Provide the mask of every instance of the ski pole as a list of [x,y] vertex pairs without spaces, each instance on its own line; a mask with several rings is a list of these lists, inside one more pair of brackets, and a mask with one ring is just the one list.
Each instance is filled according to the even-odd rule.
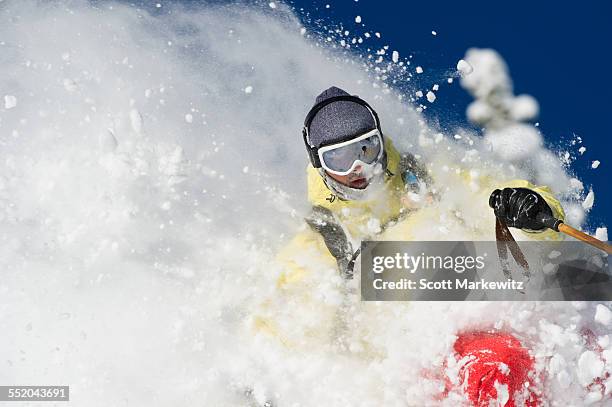
[[584,242],[602,250],[609,254],[612,254],[612,246],[572,227],[565,224],[563,221],[541,212],[538,216],[538,220],[542,222],[547,227],[557,232],[560,232]]

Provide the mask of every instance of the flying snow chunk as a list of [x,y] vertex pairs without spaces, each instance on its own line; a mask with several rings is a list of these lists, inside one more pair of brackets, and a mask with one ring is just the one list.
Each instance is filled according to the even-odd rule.
[[423,68],[421,66],[417,66],[416,68],[416,72],[419,74],[423,73]]
[[595,321],[605,326],[609,326],[612,321],[612,312],[609,308],[602,304],[598,304],[596,308],[595,318],[594,316]]
[[569,182],[570,184],[571,189],[572,189],[578,192],[582,191],[584,188],[583,183],[579,180],[575,178],[571,178]]
[[491,106],[487,103],[480,100],[476,100],[468,105],[466,113],[469,120],[474,123],[478,123],[483,124],[491,120],[495,113]]
[[360,17],[359,15],[355,17],[355,23],[359,23],[357,24],[361,23],[362,19],[361,20],[361,15]]
[[599,160],[595,160],[594,162],[593,160],[591,167],[594,169],[598,168],[599,164],[600,166],[600,162]]
[[271,2],[268,4],[271,9],[276,9],[277,7],[276,3],[275,2]]
[[593,190],[590,190],[582,204],[583,209],[587,210],[587,211],[591,209],[593,205],[594,201],[594,194]]
[[252,93],[253,89],[253,87],[249,85],[244,88],[244,92],[247,94],[248,94]]
[[395,64],[396,63],[399,61],[399,53],[397,51],[393,51],[392,56],[392,60]]
[[532,96],[528,95],[519,95],[513,99],[510,110],[511,116],[517,121],[524,121],[529,120],[537,116],[539,112],[539,106],[537,101]]
[[428,101],[431,103],[433,103],[436,99],[436,95],[431,91],[429,91],[426,96]]
[[423,92],[419,90],[420,91],[418,91],[414,94],[419,98],[423,97]]
[[516,123],[502,129],[488,130],[485,134],[484,140],[491,148],[493,152],[504,160],[513,161],[519,161],[533,156],[542,147],[543,141],[542,135],[532,126],[520,123]]
[[17,99],[15,96],[11,95],[5,95],[4,99],[5,103],[5,108],[8,109],[14,108],[17,104]]
[[466,61],[462,59],[461,58],[458,62],[456,67],[458,72],[463,76],[470,75],[473,71],[473,67]]
[[586,148],[583,146],[579,148],[578,151],[581,155],[586,151]]
[[371,218],[367,223],[367,230],[371,233],[380,233],[381,229],[381,224],[379,219],[375,218]]
[[130,119],[130,123],[133,131],[137,134],[141,134],[143,129],[143,121],[142,117],[140,113],[137,109],[132,109],[129,115]]
[[379,32],[375,32],[375,36],[378,38],[381,38],[381,34]]
[[596,227],[595,237],[599,240],[604,241],[608,241],[608,237],[607,228],[605,227],[598,227],[597,229]]
[[589,385],[595,379],[603,374],[604,363],[599,357],[599,356],[592,351],[586,351],[579,357],[578,364],[578,368],[577,375],[581,384],[585,386]]
[[439,90],[439,86],[438,84],[434,84],[432,88],[433,91],[437,91]]
[[431,31],[431,34],[434,36],[438,35],[437,34],[437,32],[435,31]]
[[570,225],[575,224],[580,224],[584,222],[585,216],[585,212],[580,203],[571,203],[567,205],[567,208],[564,207],[566,216],[566,223]]
[[188,123],[192,123],[193,121],[193,116],[190,114],[186,114],[185,117],[185,121]]
[[566,151],[560,157],[561,161],[565,164],[569,165],[571,162],[571,157],[570,153]]

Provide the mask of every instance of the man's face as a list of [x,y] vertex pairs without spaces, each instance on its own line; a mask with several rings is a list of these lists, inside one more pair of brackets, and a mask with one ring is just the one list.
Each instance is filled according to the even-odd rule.
[[366,176],[363,172],[363,169],[361,165],[357,165],[354,170],[350,173],[346,175],[337,175],[326,171],[327,175],[339,182],[351,188],[358,189],[364,189],[368,186],[369,182]]
[[384,155],[383,148],[383,140],[379,130],[376,128],[356,137],[351,140],[331,145],[321,147],[318,152],[321,164],[327,175],[335,181],[352,189],[365,189],[369,184],[376,172],[382,167],[378,164]]

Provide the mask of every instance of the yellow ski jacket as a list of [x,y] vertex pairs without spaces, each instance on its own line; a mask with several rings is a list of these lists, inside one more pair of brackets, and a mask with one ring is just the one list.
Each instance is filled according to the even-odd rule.
[[[405,211],[400,199],[405,192],[404,183],[399,170],[400,156],[389,137],[385,137],[385,147],[388,157],[388,171],[386,176],[385,185],[380,194],[369,200],[351,201],[341,200],[328,189],[318,171],[309,164],[307,168],[308,198],[311,204],[329,209],[340,224],[344,226],[353,238],[359,240],[366,238],[373,240],[427,240],[428,230],[433,227],[446,228],[440,222],[441,213],[439,208],[427,207],[409,213],[393,226],[381,232],[381,226],[394,221]],[[476,223],[473,235],[485,237],[476,240],[489,240],[480,232],[493,232],[495,216],[487,204],[490,194],[495,188],[516,187],[529,188],[539,193],[547,202],[556,218],[564,220],[564,212],[561,205],[547,186],[536,186],[525,180],[517,179],[505,182],[494,182],[486,177],[479,177],[466,170],[456,175],[456,185],[466,189],[475,210],[473,218],[482,218],[484,222]],[[278,259],[285,268],[276,282],[279,288],[302,278],[314,256],[334,269],[336,263],[334,257],[330,254],[321,235],[309,228],[305,228],[288,243],[279,254]],[[550,230],[539,232],[522,231],[524,240],[559,240],[558,233]],[[461,235],[453,236],[451,229],[447,240],[462,240]]]

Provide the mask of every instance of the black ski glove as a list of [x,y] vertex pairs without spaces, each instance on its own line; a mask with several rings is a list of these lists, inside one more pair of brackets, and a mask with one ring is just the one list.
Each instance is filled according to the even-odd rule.
[[489,206],[493,208],[496,216],[508,226],[522,229],[537,230],[541,230],[551,226],[549,220],[555,220],[551,209],[542,196],[535,191],[525,188],[505,188],[502,190],[497,189],[491,193],[489,200]]

